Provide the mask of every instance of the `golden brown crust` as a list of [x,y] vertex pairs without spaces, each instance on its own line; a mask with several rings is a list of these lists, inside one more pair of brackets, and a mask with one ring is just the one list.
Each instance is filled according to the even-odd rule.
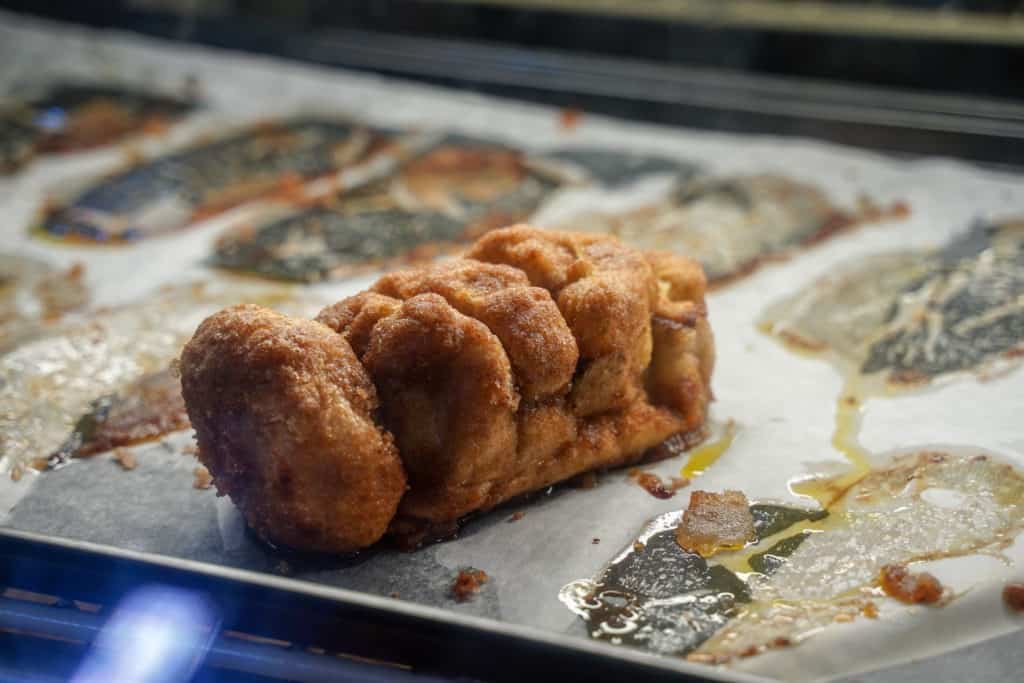
[[[495,503],[558,483],[581,473],[598,468],[612,468],[634,463],[642,459],[646,452],[680,430],[680,419],[670,411],[650,405],[644,401],[638,401],[622,412],[609,413],[586,420],[574,419],[567,410],[558,416],[552,414],[531,416],[521,422],[520,453],[536,453],[548,450],[549,456],[535,459],[519,456],[517,468],[501,490],[499,499]],[[562,443],[561,448],[549,448],[560,438],[572,435],[575,431],[575,437]],[[538,420],[546,420],[553,425],[553,435],[545,430]],[[576,430],[568,429],[567,418],[575,420]]]
[[459,313],[439,295],[427,293],[407,299],[396,314],[381,320],[373,331],[363,362],[381,391],[383,423],[394,435],[412,487],[401,503],[401,513],[432,521],[453,520],[486,505],[492,490],[514,464],[516,451],[516,413],[519,401],[512,383],[510,364],[500,342],[483,324]]
[[369,291],[365,291],[342,300],[322,310],[315,319],[332,329],[344,337],[358,357],[362,357],[368,347],[371,332],[379,320],[393,314],[400,308],[401,302],[393,298]]
[[691,302],[703,308],[707,282],[703,269],[698,261],[672,253],[648,251],[644,255],[659,283],[659,292],[657,314],[672,317],[672,311],[666,307],[679,302]]
[[229,495],[255,531],[273,543],[304,549],[332,552],[352,551],[373,544],[383,535],[406,488],[403,469],[391,437],[375,425],[370,414],[377,406],[377,393],[368,375],[345,341],[319,322],[289,318],[252,304],[223,310],[204,321],[181,354],[182,390],[198,440],[200,461],[209,469],[219,493]]
[[383,276],[372,288],[374,292],[402,300],[424,293],[437,293],[459,312],[482,322],[500,340],[514,368],[516,383],[524,399],[533,400],[567,391],[577,364],[578,352],[573,335],[548,292],[531,286],[524,273],[514,268],[468,260],[461,260],[400,271]]
[[551,232],[520,225],[489,232],[480,238],[465,254],[466,258],[491,263],[506,264],[522,271],[533,285],[544,288],[553,293],[560,291],[568,282],[570,268],[578,259],[578,248],[576,240],[565,236],[571,233]]
[[704,296],[707,282],[702,269],[696,261],[672,254],[649,252],[645,255],[651,266],[658,284],[658,294],[652,319],[653,352],[645,380],[647,392],[655,403],[669,406],[684,417],[687,431],[698,428],[706,419],[706,407],[711,399],[710,381],[715,359],[713,337],[706,315]]
[[[182,357],[190,412],[201,416],[200,444],[219,488],[239,504],[251,525],[272,541],[326,550],[323,537],[303,541],[293,527],[311,513],[271,486],[280,460],[316,470],[310,461],[336,458],[364,469],[355,486],[387,492],[369,501],[364,522],[351,506],[341,511],[338,533],[350,544],[371,543],[390,522],[390,534],[448,530],[463,516],[587,471],[635,462],[671,435],[698,429],[704,423],[714,351],[704,305],[704,277],[699,265],[685,258],[643,254],[601,235],[550,232],[519,226],[490,232],[471,249],[467,258],[385,275],[369,290],[325,308],[314,322],[293,320],[259,309],[229,309],[204,323]],[[311,506],[321,497],[331,505],[348,490],[337,481],[329,491],[317,480],[306,489]],[[335,411],[355,415],[347,423],[321,413],[305,397],[330,394]],[[369,473],[366,463],[375,458],[388,465]],[[244,434],[235,414],[248,415]]]
[[578,346],[581,366],[572,394],[571,405],[578,416],[584,417],[623,408],[634,399],[639,388],[639,375],[649,362],[651,349],[650,313],[657,291],[651,267],[641,253],[626,247],[613,238],[592,234],[551,232],[525,226],[515,226],[487,233],[467,253],[467,258],[506,265],[521,269],[533,284],[550,290]]

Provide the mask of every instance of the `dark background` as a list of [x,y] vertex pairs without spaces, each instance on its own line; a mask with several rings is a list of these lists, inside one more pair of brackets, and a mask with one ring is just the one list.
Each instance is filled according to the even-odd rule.
[[[586,13],[415,0],[376,0],[369,2],[315,0],[85,0],[74,2],[37,2],[30,0],[0,0],[1,7],[101,27],[128,28],[157,35],[271,53],[280,53],[280,35],[285,32],[314,36],[338,29],[362,29],[396,34],[503,43],[693,66],[720,67],[749,73],[797,76],[941,92],[1024,99],[1024,22],[1024,0],[833,0],[825,5],[910,9],[954,18],[948,36],[938,39],[872,35],[839,24],[827,31],[795,31],[782,26],[760,29],[695,22],[644,19]],[[977,16],[1006,18],[1008,38],[998,42],[956,38],[957,17]],[[765,4],[788,5],[784,0],[764,0]],[[619,3],[629,13],[629,0]],[[1019,21],[1014,31],[1011,18]]]

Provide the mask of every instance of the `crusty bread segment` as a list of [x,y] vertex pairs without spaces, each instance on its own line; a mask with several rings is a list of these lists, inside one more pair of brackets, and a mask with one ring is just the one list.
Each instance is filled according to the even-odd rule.
[[705,277],[698,263],[678,256],[639,253],[606,236],[546,231],[523,225],[490,231],[460,259],[388,274],[368,290],[323,309],[316,322],[288,318],[253,306],[231,308],[205,320],[182,354],[183,390],[203,459],[219,489],[241,508],[251,526],[270,541],[313,550],[348,550],[372,544],[386,532],[411,534],[451,525],[466,515],[590,470],[633,463],[672,434],[699,430],[705,422],[715,350],[704,303]]
[[330,552],[352,551],[373,544],[384,534],[406,489],[406,472],[390,435],[373,421],[379,397],[370,377],[347,343],[329,328],[317,322],[287,317],[258,306],[244,305],[223,310],[203,322],[181,356],[182,391],[198,443],[200,459],[209,470],[220,493],[230,496],[250,525],[263,539],[290,547]]

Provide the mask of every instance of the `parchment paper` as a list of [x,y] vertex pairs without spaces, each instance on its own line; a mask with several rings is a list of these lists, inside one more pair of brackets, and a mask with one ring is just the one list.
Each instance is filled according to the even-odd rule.
[[[715,173],[777,172],[818,184],[840,205],[851,206],[862,193],[881,203],[904,199],[913,210],[908,220],[863,226],[710,295],[709,308],[718,348],[712,416],[717,425],[733,418],[740,428],[734,445],[693,487],[712,490],[741,489],[752,499],[793,501],[786,483],[794,476],[846,461],[829,445],[841,378],[830,364],[791,353],[754,328],[763,308],[856,256],[901,248],[940,245],[978,218],[1024,214],[1024,179],[941,158],[907,161],[809,140],[719,134],[622,122],[589,115],[573,131],[562,130],[555,109],[457,93],[370,76],[289,64],[264,58],[165,44],[120,34],[96,33],[0,15],[0,92],[16,92],[17,83],[53,77],[103,78],[172,89],[188,75],[199,77],[207,107],[164,137],[67,158],[49,157],[34,162],[18,175],[0,179],[0,226],[4,249],[33,255],[63,267],[81,260],[97,306],[138,299],[159,285],[200,276],[213,239],[238,215],[230,213],[187,230],[122,249],[57,246],[29,239],[26,228],[48,191],[122,165],[128,147],[152,153],[226,126],[292,112],[336,112],[386,126],[446,128],[540,150],[552,145],[601,145],[680,157]],[[125,473],[105,456],[79,462],[59,471],[0,483],[0,520],[9,527],[302,578],[551,630],[585,635],[581,624],[556,598],[564,583],[592,575],[654,515],[685,506],[686,491],[669,500],[654,499],[620,472],[604,475],[594,490],[559,489],[528,503],[502,508],[469,523],[458,539],[408,554],[380,549],[353,559],[311,561],[275,555],[251,539],[230,502],[191,486],[194,461],[174,451],[190,434],[179,434],[166,441],[138,447],[139,468]],[[1023,627],[1000,607],[998,593],[1004,579],[1021,575],[1020,567],[986,557],[942,562],[934,571],[958,590],[974,589],[941,610],[908,609],[882,621],[835,625],[804,646],[745,660],[743,669],[787,679],[822,679],[931,654]],[[859,439],[875,453],[945,445],[983,448],[1024,466],[1024,442],[1019,421],[1024,403],[1024,372],[1018,370],[982,383],[971,377],[903,398],[870,400]],[[629,205],[659,191],[657,179],[613,198],[602,192],[565,190],[540,216],[544,221],[586,203]],[[483,569],[492,577],[476,600],[457,605],[447,595],[457,569],[469,565]],[[317,286],[317,296],[342,296],[364,287],[370,278]],[[651,468],[664,476],[677,474],[686,460],[677,457]],[[1020,539],[1007,555],[1020,559],[1024,552]],[[511,524],[505,520],[520,509],[526,516]]]

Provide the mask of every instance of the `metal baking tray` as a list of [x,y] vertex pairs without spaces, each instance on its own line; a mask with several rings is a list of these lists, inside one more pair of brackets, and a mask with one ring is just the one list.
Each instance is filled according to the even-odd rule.
[[[780,462],[793,467],[829,454],[754,457],[757,442],[789,449],[802,443],[783,436],[810,415],[822,424],[808,429],[807,442],[827,450],[828,412],[838,390],[838,374],[827,364],[795,359],[754,328],[762,287],[781,298],[852,256],[896,247],[941,245],[983,213],[1024,211],[1020,177],[1004,163],[1024,138],[1024,109],[1005,103],[978,103],[818,84],[794,91],[787,83],[600,60],[474,47],[446,54],[441,43],[345,34],[312,45],[321,60],[392,73],[486,81],[499,92],[586,107],[581,126],[566,131],[559,111],[508,100],[461,95],[399,81],[271,63],[230,53],[175,48],[123,36],[99,36],[57,26],[12,21],[3,28],[9,44],[36,55],[59,34],[68,50],[40,71],[85,74],[113,64],[129,79],[145,79],[159,62],[179,76],[197,72],[214,101],[213,113],[145,149],[155,154],[223,125],[289,111],[266,85],[270,78],[305,108],[338,108],[379,126],[409,126],[426,121],[524,146],[540,155],[553,144],[596,145],[659,153],[726,173],[765,169],[791,172],[822,184],[838,205],[853,206],[862,191],[880,202],[909,201],[912,225],[903,233],[888,224],[864,228],[759,271],[711,296],[711,312],[726,361],[714,417],[719,428],[730,418],[741,423],[740,445],[703,477],[700,488],[748,487],[756,497],[781,498],[786,485],[768,472]],[[252,541],[227,502],[190,488],[191,464],[157,443],[138,447],[139,469],[122,473],[107,459],[94,458],[39,477],[0,532],[4,585],[103,604],[112,603],[134,586],[152,581],[200,589],[222,603],[227,623],[261,635],[441,672],[498,680],[584,671],[590,679],[620,680],[628,675],[705,680],[757,680],[748,673],[715,669],[593,641],[557,599],[558,584],[589,576],[634,538],[649,518],[685,506],[685,496],[663,502],[648,496],[623,473],[608,474],[591,492],[562,488],[533,501],[506,507],[467,524],[460,539],[407,554],[378,549],[359,558],[315,559],[279,555]],[[24,230],[58,178],[79,180],[108,172],[122,162],[117,153],[102,153],[66,163],[41,162],[3,188],[0,198],[9,207],[12,243],[25,253],[69,262],[84,255],[98,299],[118,303],[192,272],[161,266],[140,276],[136,262],[171,247],[193,261],[208,254],[209,243],[235,214],[161,242],[141,242],[135,252],[88,251],[86,247],[49,247],[29,240]],[[815,142],[624,123],[594,115],[593,111],[627,114],[657,106],[664,119],[683,126],[716,120],[718,128],[795,133],[882,145],[900,158]],[[741,373],[763,352],[796,375],[790,421],[773,404],[745,400]],[[1021,456],[1007,441],[1006,411],[993,410],[981,439],[960,438],[955,424],[938,439]],[[456,569],[478,565],[494,577],[475,600],[455,605],[446,595]],[[925,148],[951,155],[966,149],[994,164],[988,171],[947,159],[907,160]],[[872,433],[878,450],[919,442],[889,423]],[[317,297],[328,298],[357,290],[366,279],[317,287]],[[1020,373],[984,389],[1012,403]],[[967,380],[945,390],[975,399],[982,385]],[[977,672],[978,680],[998,680],[1006,670],[995,665]],[[675,474],[682,463],[676,458],[654,468],[661,475]],[[505,520],[520,509],[527,514],[513,525]],[[935,394],[926,395],[922,411],[935,407]],[[76,49],[92,57],[76,63]],[[737,457],[746,473],[735,474]]]

